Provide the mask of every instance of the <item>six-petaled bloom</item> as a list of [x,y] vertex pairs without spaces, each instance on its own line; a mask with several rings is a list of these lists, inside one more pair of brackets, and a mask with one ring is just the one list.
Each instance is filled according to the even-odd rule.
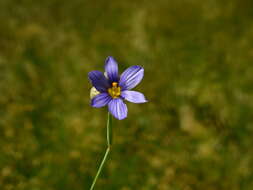
[[115,61],[113,57],[109,56],[105,62],[105,75],[99,71],[93,71],[89,72],[88,76],[93,86],[92,91],[96,94],[91,100],[91,106],[98,108],[108,105],[109,112],[117,119],[121,120],[127,117],[127,107],[123,100],[126,100],[130,102],[137,103],[143,103],[147,102],[147,101],[142,93],[135,91],[131,91],[131,89],[138,85],[142,79],[144,75],[144,69],[140,66],[132,66],[127,69],[119,76],[118,71],[118,65],[116,61]]

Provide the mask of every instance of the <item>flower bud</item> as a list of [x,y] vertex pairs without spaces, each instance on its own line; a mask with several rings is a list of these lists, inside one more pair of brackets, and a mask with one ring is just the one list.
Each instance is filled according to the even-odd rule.
[[97,95],[101,93],[98,91],[97,90],[95,87],[92,87],[90,91],[90,97],[91,99]]

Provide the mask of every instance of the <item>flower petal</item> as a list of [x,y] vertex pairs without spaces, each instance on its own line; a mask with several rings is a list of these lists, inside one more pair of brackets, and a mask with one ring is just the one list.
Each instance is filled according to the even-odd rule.
[[114,98],[116,99],[113,99],[109,102],[108,107],[111,114],[116,118],[120,120],[125,119],[127,116],[127,110],[128,112],[126,104],[124,103],[122,99],[118,98]]
[[107,90],[110,86],[108,81],[105,77],[103,73],[99,71],[92,71],[88,73],[88,77],[90,80],[92,84],[98,91],[102,92],[106,92]]
[[122,87],[122,90],[129,90],[133,88],[137,85],[139,84],[142,79],[144,75],[144,69],[140,66],[132,66],[123,72],[120,78],[119,85],[120,86]]
[[122,97],[130,102],[135,103],[144,103],[148,101],[146,100],[144,95],[141,93],[136,91],[132,91],[124,90],[126,91],[122,91],[121,94]]
[[105,72],[106,72],[110,82],[118,82],[118,65],[116,61],[115,61],[113,57],[109,56],[106,60],[105,63],[106,61],[105,66]]
[[99,108],[104,106],[108,104],[112,99],[107,93],[103,93],[96,95],[91,101],[91,106],[94,107]]

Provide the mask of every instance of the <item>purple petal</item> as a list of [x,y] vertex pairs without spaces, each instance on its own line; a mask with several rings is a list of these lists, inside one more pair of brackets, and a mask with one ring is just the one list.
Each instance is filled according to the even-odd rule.
[[143,103],[147,102],[147,101],[142,93],[136,91],[132,91],[124,90],[126,91],[122,91],[121,94],[122,97],[130,102],[135,103]]
[[102,92],[106,92],[107,90],[110,86],[108,81],[105,77],[103,73],[99,71],[92,71],[88,73],[88,77],[90,80],[92,84],[98,91]]
[[128,112],[126,104],[124,103],[122,99],[118,98],[115,98],[110,101],[108,105],[110,113],[116,118],[120,120],[125,119],[127,116],[127,110]]
[[116,61],[115,61],[113,57],[109,56],[106,60],[105,67],[105,72],[106,72],[110,82],[118,82],[118,65]]
[[123,72],[120,78],[119,85],[120,86],[122,87],[122,91],[125,90],[129,90],[133,88],[137,85],[139,84],[142,79],[144,75],[144,69],[142,67],[138,66],[132,66]]
[[112,99],[107,93],[103,93],[96,95],[91,101],[91,106],[94,107],[99,108],[104,106],[108,104]]

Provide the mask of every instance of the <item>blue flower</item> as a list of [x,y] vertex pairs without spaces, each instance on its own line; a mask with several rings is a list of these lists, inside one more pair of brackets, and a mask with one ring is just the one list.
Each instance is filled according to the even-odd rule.
[[140,66],[132,66],[127,69],[119,76],[118,71],[118,65],[116,61],[115,61],[113,57],[109,56],[105,62],[105,75],[99,71],[92,71],[88,73],[88,77],[92,84],[98,92],[96,96],[91,99],[91,106],[98,108],[108,105],[109,112],[116,118],[120,120],[125,119],[127,115],[128,110],[126,105],[123,100],[126,100],[133,103],[143,103],[147,102],[147,101],[142,93],[135,91],[130,90],[138,85],[141,81],[144,75],[144,69]]

